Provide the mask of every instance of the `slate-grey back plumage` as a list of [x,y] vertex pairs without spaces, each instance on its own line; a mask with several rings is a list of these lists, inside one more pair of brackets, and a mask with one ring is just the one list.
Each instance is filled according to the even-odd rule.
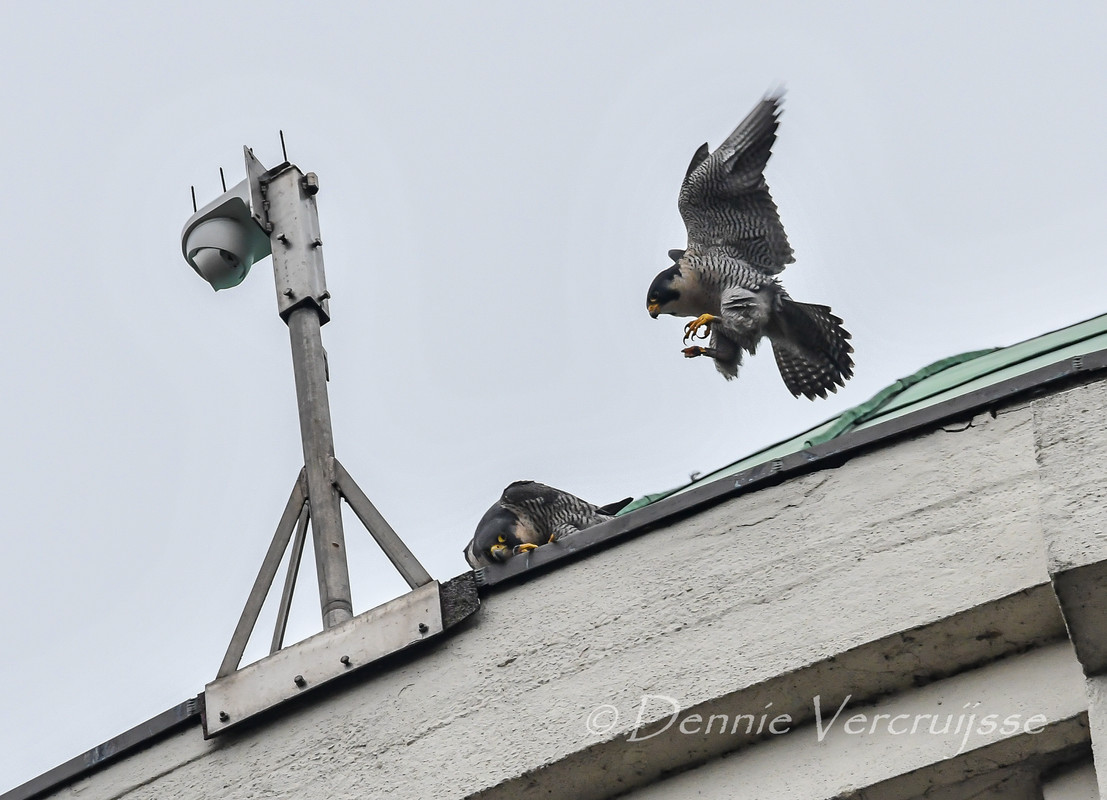
[[512,556],[608,520],[618,511],[630,502],[631,498],[600,507],[586,501],[570,493],[533,481],[514,481],[506,487],[498,501],[488,510],[479,522],[473,538],[463,551],[467,562],[475,568],[507,560]]
[[709,346],[685,348],[686,357],[710,356],[726,379],[736,378],[744,353],[754,354],[762,337],[770,338],[782,378],[794,396],[825,397],[852,376],[850,335],[828,307],[793,301],[775,277],[795,259],[763,173],[776,138],[782,95],[772,93],[764,98],[713,153],[706,143],[695,152],[680,190],[678,207],[689,234],[686,250],[669,251],[675,264],[655,277],[647,298],[647,308],[654,318],[661,314],[698,317],[686,326],[686,338],[710,334]]
[[570,493],[533,481],[517,481],[509,485],[504,491],[499,504],[526,519],[541,541],[535,543],[545,543],[549,541],[610,519],[612,514],[603,512],[600,508]]

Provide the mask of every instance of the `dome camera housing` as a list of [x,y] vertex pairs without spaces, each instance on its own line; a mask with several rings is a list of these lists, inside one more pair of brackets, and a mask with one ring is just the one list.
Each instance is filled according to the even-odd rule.
[[269,237],[251,216],[249,181],[243,181],[201,209],[188,220],[181,236],[183,255],[192,268],[216,290],[230,288],[242,282],[255,262],[267,257],[271,253]]

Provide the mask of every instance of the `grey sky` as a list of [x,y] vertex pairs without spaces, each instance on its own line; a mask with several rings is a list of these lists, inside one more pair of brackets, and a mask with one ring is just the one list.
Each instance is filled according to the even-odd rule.
[[[287,333],[277,316],[269,261],[236,289],[215,294],[183,262],[178,241],[194,184],[201,205],[243,175],[242,144],[271,166],[281,160],[277,129],[284,128],[291,160],[320,177],[319,203],[334,321],[324,328],[338,456],[432,574],[445,580],[466,569],[460,552],[481,514],[511,479],[535,478],[600,502],[667,488],[825,419],[934,359],[967,350],[1011,343],[1105,311],[1107,141],[1103,55],[1107,18],[1102,3],[667,3],[303,3],[29,4],[8,8],[0,35],[6,190],[1,194],[6,333],[1,350],[3,433],[0,663],[5,690],[1,792],[198,693],[213,677],[301,462]],[[798,260],[781,276],[795,299],[832,305],[854,335],[856,377],[830,402],[792,400],[765,351],[729,386],[705,363],[680,357],[682,321],[645,314],[645,288],[684,239],[675,196],[690,154],[705,140],[716,146],[768,88],[784,83],[789,92],[768,179]],[[351,516],[346,519],[357,612],[399,594],[404,587]],[[312,572],[304,573],[291,639],[314,633],[319,623]]]

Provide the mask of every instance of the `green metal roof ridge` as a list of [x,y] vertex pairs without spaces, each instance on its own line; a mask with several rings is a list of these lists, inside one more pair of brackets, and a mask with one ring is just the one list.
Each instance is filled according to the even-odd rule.
[[1107,313],[1007,346],[971,351],[935,361],[882,389],[866,401],[822,422],[799,434],[765,447],[685,484],[638,498],[619,513],[625,514],[661,499],[728,476],[778,457],[829,441],[847,432],[914,411],[966,392],[1033,369],[1045,363],[1107,347]]
[[806,439],[806,446],[822,443],[838,436],[857,425],[874,417],[895,398],[914,385],[949,368],[994,352],[997,348],[971,351],[936,361],[912,374],[899,379],[879,392],[868,400],[841,413],[827,429]]
[[[856,425],[871,418],[893,398],[922,379],[949,367],[994,351],[996,347],[988,350],[972,351],[937,361],[910,375],[899,379],[866,401],[820,423],[799,434],[767,446],[731,463],[679,486],[639,497],[622,509],[616,516],[622,515],[689,488],[723,477],[736,471],[738,466],[753,461],[746,466],[763,463],[774,457],[835,438]],[[803,446],[790,446],[801,441]],[[759,455],[764,457],[754,461]],[[779,449],[783,452],[772,452]]]
[[950,366],[942,386],[928,386],[908,387],[886,406],[886,410],[917,403],[938,394],[947,393],[951,390],[1023,363],[1096,338],[1107,332],[1107,314],[1105,314],[1010,345],[981,353],[979,358]]

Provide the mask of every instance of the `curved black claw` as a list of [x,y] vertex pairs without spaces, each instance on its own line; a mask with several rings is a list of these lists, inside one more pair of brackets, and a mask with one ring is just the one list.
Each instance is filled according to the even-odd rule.
[[686,324],[683,342],[686,345],[690,339],[695,340],[696,338],[705,339],[710,335],[710,327],[715,317],[709,314],[704,314],[699,317]]

